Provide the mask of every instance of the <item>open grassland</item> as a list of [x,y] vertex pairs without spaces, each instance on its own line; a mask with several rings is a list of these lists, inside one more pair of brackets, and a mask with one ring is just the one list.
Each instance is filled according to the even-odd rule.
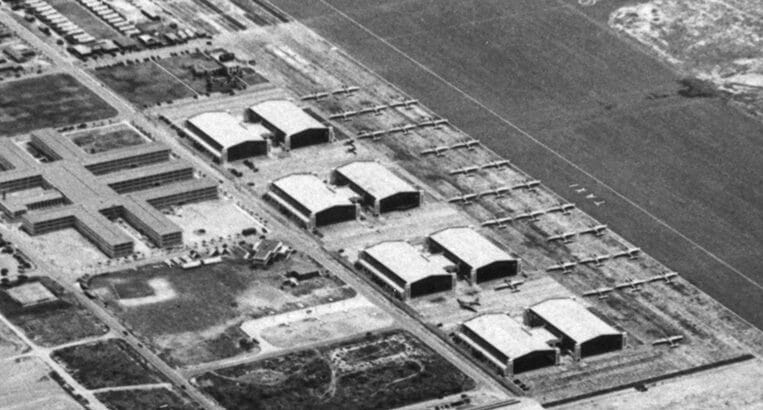
[[34,357],[26,357],[10,361],[0,361],[0,373],[2,377],[0,385],[0,408],[7,409],[34,409],[57,410],[79,410],[83,408],[51,377],[53,370],[39,359]]
[[4,324],[0,322],[0,359],[13,356],[24,353],[28,350],[28,346],[14,334],[14,332]]
[[45,127],[57,127],[104,119],[117,115],[117,111],[68,74],[54,74],[38,77],[0,83],[0,136],[18,134]]
[[248,337],[238,328],[245,320],[350,298],[355,295],[354,291],[336,278],[324,275],[304,282],[295,287],[282,287],[286,272],[295,267],[314,263],[300,255],[293,255],[288,259],[277,262],[265,269],[252,269],[248,262],[237,256],[226,257],[224,263],[187,270],[177,267],[169,268],[163,264],[152,265],[133,270],[98,276],[91,281],[92,288],[127,326],[154,345],[164,358],[175,364],[196,364],[233,356],[257,348],[247,343]]
[[154,409],[173,410],[186,410],[200,408],[199,406],[194,404],[188,397],[173,390],[162,388],[155,389],[116,390],[101,392],[95,394],[96,398],[112,410]]
[[[429,1],[413,2],[328,0],[311,3],[309,7],[295,0],[275,0],[278,5],[350,52],[349,53],[517,166],[664,263],[759,327],[763,325],[763,313],[756,307],[763,294],[758,261],[763,257],[763,197],[756,187],[763,186],[763,139],[763,126],[717,98],[686,98],[680,95],[679,74],[612,31],[600,17],[570,1]],[[307,57],[321,59],[320,54],[301,50]]]
[[23,330],[27,337],[35,343],[42,346],[54,346],[75,341],[84,338],[105,334],[108,330],[105,324],[96,319],[92,313],[85,308],[69,293],[55,282],[46,277],[42,277],[38,280],[56,296],[57,300],[27,307],[21,305],[13,299],[5,292],[0,289],[0,312],[16,326]]
[[184,84],[178,81],[153,61],[145,61],[140,63],[121,64],[104,67],[99,67],[94,70],[95,76],[120,95],[139,107],[149,107],[157,104],[193,96],[194,92]]
[[94,389],[165,382],[165,380],[156,369],[142,358],[134,349],[121,339],[107,339],[88,344],[84,344],[68,347],[54,351],[52,357],[61,364],[74,379],[84,387]]
[[279,357],[205,373],[196,379],[197,385],[227,409],[278,409],[282,408],[343,409],[368,409],[395,408],[470,390],[475,387],[474,381],[422,343],[405,332],[393,331],[309,350],[300,351]]

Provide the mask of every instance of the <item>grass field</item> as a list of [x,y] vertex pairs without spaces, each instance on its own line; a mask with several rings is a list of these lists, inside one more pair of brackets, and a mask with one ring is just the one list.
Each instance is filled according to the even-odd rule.
[[0,374],[2,374],[2,383],[0,383],[0,408],[5,409],[81,410],[83,408],[55,381],[51,377],[53,370],[38,358],[34,357],[26,357],[15,360],[0,361]]
[[115,149],[142,144],[146,141],[138,132],[131,128],[126,126],[111,127],[79,132],[70,135],[73,142],[87,152],[92,154],[104,152]]
[[162,388],[157,389],[119,390],[109,391],[95,394],[96,398],[112,410],[154,409],[173,410],[184,410],[198,408],[189,398],[175,391]]
[[340,409],[374,409],[399,407],[470,390],[475,387],[474,381],[409,334],[398,330],[315,349],[300,351],[283,356],[206,373],[196,379],[197,385],[227,409],[279,409],[283,408]]
[[[356,293],[336,278],[322,277],[307,281],[294,288],[280,288],[285,274],[294,263],[305,263],[298,254],[288,260],[277,262],[266,269],[251,269],[247,261],[232,256],[223,263],[189,270],[167,267],[163,264],[148,266],[140,269],[99,276],[92,280],[91,287],[128,326],[155,346],[164,358],[175,364],[195,364],[233,356],[252,348],[241,342],[248,337],[238,328],[245,320],[349,298]],[[125,291],[128,296],[131,290],[137,298],[120,300],[115,293],[115,285],[119,292]],[[156,298],[147,295],[144,282],[155,289]]]
[[109,87],[139,107],[149,107],[157,104],[183,98],[192,97],[195,92],[176,80],[164,70],[152,61],[96,68],[93,73]]
[[0,359],[17,355],[22,353],[28,350],[28,346],[14,334],[14,332],[4,324],[0,322]]
[[167,382],[156,369],[142,358],[134,349],[121,339],[109,339],[92,343],[68,347],[54,351],[52,357],[64,366],[69,374],[84,387],[92,389]]
[[759,327],[763,326],[763,313],[756,304],[763,297],[762,276],[757,262],[763,255],[763,193],[755,187],[763,186],[763,145],[761,125],[715,97],[688,99],[678,96],[680,75],[606,27],[606,15],[596,8],[612,9],[614,1],[582,9],[573,1],[423,1],[413,2],[328,0],[314,2],[307,6],[297,0],[274,0],[276,4],[348,51],[355,57],[512,162],[685,277]]
[[107,332],[108,328],[94,317],[91,313],[79,304],[74,297],[59,285],[47,277],[38,278],[59,300],[52,302],[26,307],[21,306],[4,291],[0,291],[0,312],[10,321],[24,331],[27,337],[37,344],[43,346],[54,346],[78,340],[87,337],[100,335]]
[[0,136],[18,134],[45,127],[57,127],[104,119],[117,115],[117,111],[72,77],[66,74],[54,74],[44,76],[0,83]]

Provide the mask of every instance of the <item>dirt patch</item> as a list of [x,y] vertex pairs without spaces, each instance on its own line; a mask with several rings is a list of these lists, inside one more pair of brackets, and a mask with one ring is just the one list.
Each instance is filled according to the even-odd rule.
[[206,373],[197,378],[197,384],[225,408],[263,408],[363,409],[394,408],[473,389],[475,385],[473,381],[414,337],[404,332],[394,331],[336,344],[313,350],[305,350],[280,357]]

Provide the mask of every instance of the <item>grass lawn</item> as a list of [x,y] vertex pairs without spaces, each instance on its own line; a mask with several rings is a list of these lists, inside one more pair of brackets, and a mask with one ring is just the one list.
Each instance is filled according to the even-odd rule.
[[121,339],[110,339],[88,344],[69,347],[55,351],[52,356],[57,361],[63,365],[76,381],[89,389],[167,382],[162,375],[152,366],[146,362],[134,349]]
[[150,107],[162,102],[191,97],[194,95],[193,91],[177,80],[152,61],[138,63],[95,68],[94,74],[109,87],[139,107]]
[[109,118],[119,114],[116,110],[70,75],[64,74],[55,74],[0,83],[0,136],[24,133],[36,129],[48,127],[58,127]]

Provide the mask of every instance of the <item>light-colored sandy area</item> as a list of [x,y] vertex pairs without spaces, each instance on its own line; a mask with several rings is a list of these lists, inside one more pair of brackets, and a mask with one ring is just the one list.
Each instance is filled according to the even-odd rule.
[[214,201],[206,201],[184,205],[176,209],[175,213],[167,215],[170,220],[182,227],[185,244],[191,244],[231,237],[241,233],[242,229],[261,226],[257,221],[240,208],[232,200],[222,199]]
[[110,259],[72,227],[40,235],[28,237],[28,242],[40,257],[52,267],[61,269],[60,273],[69,277],[74,281],[82,274],[82,270],[89,266],[96,266],[107,262]]
[[2,253],[0,256],[0,269],[7,269],[10,275],[14,275],[18,273],[18,264],[11,254]]
[[649,385],[647,392],[640,392],[632,389],[559,407],[559,409],[610,409],[614,410],[641,409],[685,410],[690,409],[763,409],[763,362],[759,360],[752,360],[743,363],[712,370],[689,376],[662,382],[655,385]]
[[732,93],[746,95],[759,110],[763,108],[763,26],[759,23],[763,18],[763,11],[758,0],[653,0],[646,2],[625,6],[615,11],[610,17],[609,25],[628,34],[644,44],[667,61],[696,76],[711,81],[721,88]]
[[20,354],[25,352],[28,350],[28,346],[16,336],[14,332],[0,321],[0,359]]
[[119,299],[119,303],[123,306],[128,307],[134,307],[149,304],[164,302],[176,298],[177,294],[168,280],[164,278],[153,278],[146,282],[152,289],[154,293],[152,296],[124,299]]
[[262,318],[244,322],[241,327],[244,332],[258,340],[263,340],[275,350],[295,347],[316,342],[342,338],[394,325],[394,320],[388,315],[361,296],[355,298]]
[[58,384],[49,377],[50,368],[36,358],[29,357],[17,360],[0,362],[0,409],[29,410],[74,410],[83,408],[74,401]]

